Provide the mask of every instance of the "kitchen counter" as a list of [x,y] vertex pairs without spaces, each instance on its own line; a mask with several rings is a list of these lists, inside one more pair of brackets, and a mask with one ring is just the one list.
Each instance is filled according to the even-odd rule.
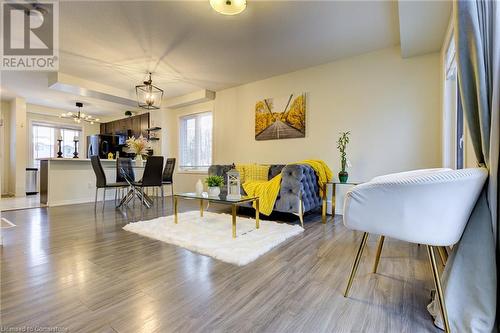
[[[40,202],[49,206],[55,206],[91,202],[95,201],[96,179],[90,160],[81,158],[76,159],[72,158],[42,158],[40,161]],[[106,175],[107,181],[111,183],[116,181],[116,160],[100,159]],[[136,166],[133,163],[136,179],[141,179],[144,167]],[[106,200],[114,200],[114,190],[108,190],[106,194]],[[102,201],[102,190],[100,190],[98,201]]]

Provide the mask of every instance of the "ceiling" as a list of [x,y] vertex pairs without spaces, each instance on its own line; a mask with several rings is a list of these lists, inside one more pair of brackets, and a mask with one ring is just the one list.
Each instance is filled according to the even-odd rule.
[[[133,96],[135,85],[144,80],[148,71],[153,72],[153,82],[165,90],[165,97],[174,97],[202,89],[219,90],[351,56],[400,45],[400,31],[408,36],[407,29],[400,29],[401,14],[395,1],[248,1],[247,11],[235,16],[223,16],[212,10],[208,1],[94,1],[72,1],[60,2],[60,72],[124,91],[122,95]],[[66,109],[72,109],[76,100],[87,102],[92,113],[103,115],[120,113],[131,107],[73,95],[48,88],[47,73],[21,72],[4,72],[1,79],[2,99],[17,95],[24,97],[31,103]],[[419,47],[408,54],[439,51],[441,39],[430,38],[426,42],[425,37],[418,40]],[[437,24],[425,32],[434,35],[444,36],[444,30]],[[449,12],[444,18],[434,14],[431,20],[448,22]],[[419,15],[433,10],[432,3],[422,10]],[[411,38],[407,38],[407,45],[413,45]],[[419,6],[420,1],[415,1],[414,6]]]

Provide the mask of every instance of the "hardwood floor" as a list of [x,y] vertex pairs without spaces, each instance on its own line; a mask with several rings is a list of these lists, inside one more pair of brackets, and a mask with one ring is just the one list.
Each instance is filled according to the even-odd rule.
[[[4,245],[1,251],[1,327],[5,329],[15,327],[56,327],[62,332],[332,332],[441,332],[434,327],[426,309],[432,284],[432,279],[425,248],[386,239],[377,275],[371,273],[377,238],[371,235],[349,298],[344,298],[342,294],[362,234],[348,230],[342,225],[340,216],[336,216],[335,223],[321,224],[319,214],[307,215],[304,233],[292,239],[250,264],[240,268],[170,245],[122,230],[123,225],[140,218],[140,209],[115,210],[112,203],[108,201],[106,211],[94,213],[93,204],[88,204],[3,212],[2,216],[15,223],[16,227],[3,230]],[[145,210],[145,218],[152,218],[162,214],[161,208]],[[198,210],[197,205],[183,202],[180,210]],[[166,200],[164,215],[171,213],[170,200]],[[211,211],[225,208],[211,205]]]

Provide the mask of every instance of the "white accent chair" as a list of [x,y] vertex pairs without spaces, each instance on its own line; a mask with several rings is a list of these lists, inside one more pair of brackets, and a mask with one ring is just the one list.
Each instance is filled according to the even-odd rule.
[[460,170],[442,169],[427,169],[393,174],[377,177],[368,182],[352,188],[345,196],[343,222],[347,228],[364,232],[352,269],[344,295],[347,297],[357,270],[369,233],[381,235],[377,250],[373,272],[376,272],[385,236],[413,243],[426,245],[429,256],[441,311],[446,332],[450,332],[445,304],[434,252],[434,248],[454,245],[459,241],[471,213],[480,194],[488,175],[487,169],[481,168],[473,168]]

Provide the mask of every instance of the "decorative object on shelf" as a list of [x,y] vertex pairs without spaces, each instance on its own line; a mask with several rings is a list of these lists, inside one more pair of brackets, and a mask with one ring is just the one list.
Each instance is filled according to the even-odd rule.
[[125,111],[124,115],[128,117],[131,117],[133,114],[133,112],[128,110],[126,111]]
[[222,186],[224,182],[224,178],[221,176],[214,175],[212,176],[208,176],[205,180],[205,181],[208,186],[208,195],[211,197],[215,197],[219,196],[220,192],[220,186]]
[[230,200],[237,200],[241,199],[240,184],[241,186],[240,177],[240,173],[235,169],[231,169],[231,170],[227,172],[227,199]]
[[73,154],[73,158],[78,158],[78,144],[79,140],[78,136],[75,136],[73,142],[74,140],[74,149],[75,149]]
[[306,93],[300,93],[298,94],[292,94],[278,98],[269,98],[258,101],[255,106],[255,140],[270,140],[296,138],[304,138],[306,127]]
[[161,130],[161,127],[153,127],[146,129],[146,130],[148,134],[148,140],[151,141],[155,141],[160,140],[156,133]]
[[138,166],[142,166],[143,156],[143,155],[147,155],[149,147],[149,144],[147,140],[141,135],[140,134],[139,138],[130,137],[130,138],[126,140],[126,145],[128,149],[129,152],[137,154],[136,155],[135,159],[137,167]]
[[69,112],[65,113],[63,113],[58,117],[63,118],[71,118],[73,119],[75,123],[81,123],[81,119],[91,124],[93,124],[100,121],[100,119],[81,112],[81,108],[83,107],[83,103],[79,102],[76,102],[76,107],[78,107],[78,112],[76,113]]
[[159,109],[160,107],[163,96],[163,90],[152,84],[151,72],[149,76],[148,80],[144,81],[142,85],[136,85],[136,93],[138,102],[138,106],[144,109],[150,110]]
[[203,188],[203,184],[201,180],[202,179],[198,179],[198,180],[195,186],[195,192],[197,195],[201,195],[203,192],[204,186]]
[[337,147],[340,153],[341,157],[341,170],[338,175],[340,182],[343,183],[347,182],[348,177],[348,173],[346,170],[347,166],[350,166],[348,161],[346,157],[346,149],[349,142],[350,131],[346,131],[348,132],[341,132],[339,138],[337,142]]
[[213,9],[219,13],[225,15],[235,15],[239,14],[245,10],[246,8],[246,0],[209,0],[210,4]]
[[57,158],[61,158],[63,157],[62,148],[62,141],[63,141],[62,137],[60,137],[57,139],[58,143],[58,147]]
[[109,152],[107,155],[108,160],[112,160],[114,156],[112,152]]

